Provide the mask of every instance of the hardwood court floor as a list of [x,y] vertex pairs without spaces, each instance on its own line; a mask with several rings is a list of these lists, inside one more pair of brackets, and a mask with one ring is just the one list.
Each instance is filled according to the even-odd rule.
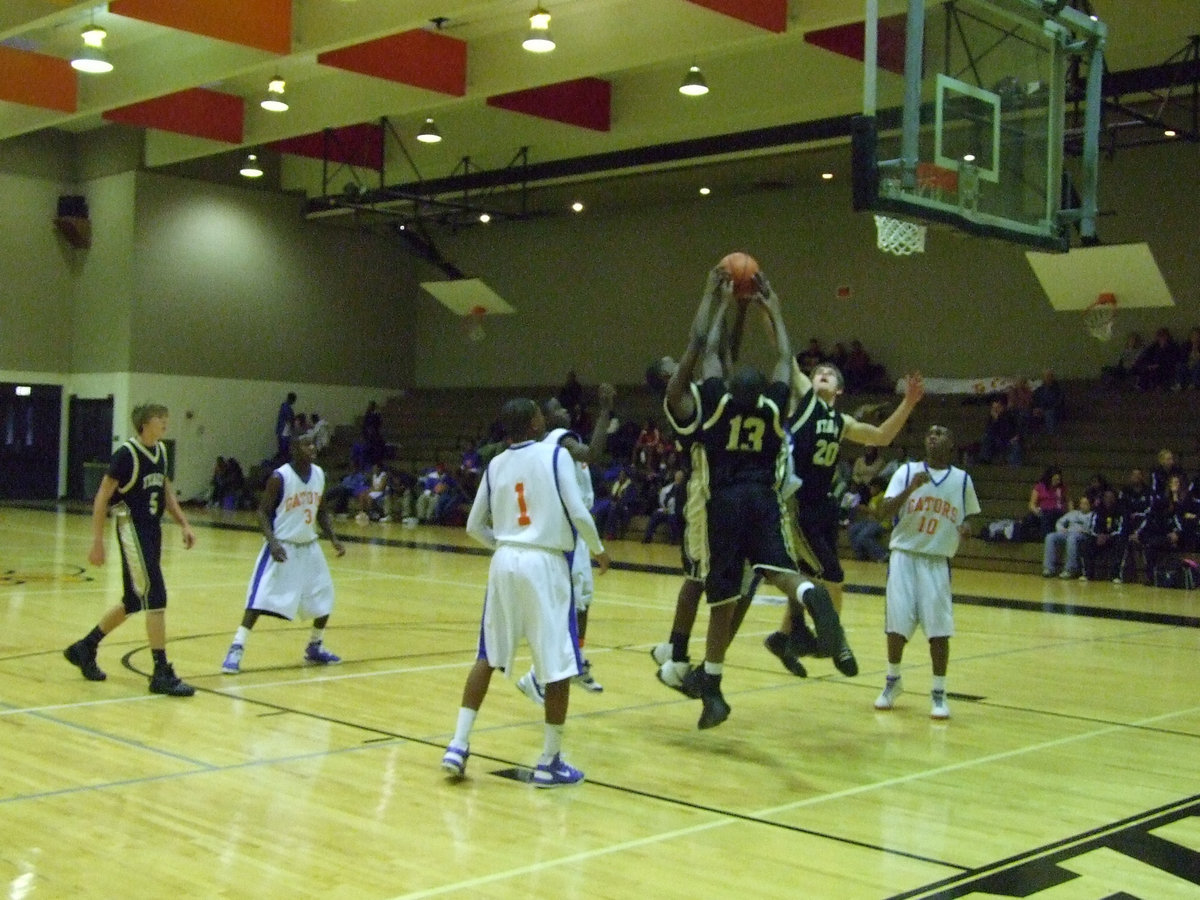
[[657,683],[647,649],[666,637],[677,587],[675,547],[615,541],[611,554],[624,566],[598,580],[588,651],[604,693],[572,692],[566,748],[588,779],[578,787],[541,792],[511,777],[541,750],[541,712],[499,676],[477,723],[466,781],[449,783],[438,768],[473,652],[488,560],[455,529],[338,523],[349,553],[332,564],[338,596],[326,643],[345,658],[337,668],[305,667],[300,660],[309,626],[262,619],[248,644],[242,675],[220,674],[260,539],[245,519],[212,521],[195,512],[198,545],[184,553],[175,526],[166,525],[169,651],[179,673],[200,689],[192,700],[151,696],[145,687],[150,658],[141,621],[129,621],[101,646],[106,683],[87,683],[60,655],[119,594],[119,565],[88,569],[89,518],[77,513],[0,507],[0,872],[9,898],[393,898],[848,898],[1025,896],[1043,898],[1200,898],[1200,604],[1195,593],[961,571],[956,573],[958,635],[952,641],[950,722],[929,720],[929,658],[919,635],[906,656],[906,692],[889,714],[872,710],[883,677],[882,566],[849,563],[845,621],[863,673],[844,679],[824,660],[812,660],[808,679],[790,677],[760,645],[780,614],[774,599],[752,609],[730,655],[724,684],[734,714],[717,730],[697,731],[699,705]]

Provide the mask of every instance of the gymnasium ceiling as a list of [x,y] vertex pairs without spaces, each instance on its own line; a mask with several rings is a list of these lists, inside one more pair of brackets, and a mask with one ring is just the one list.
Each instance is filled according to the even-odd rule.
[[[0,142],[51,130],[65,133],[82,151],[116,133],[135,134],[143,168],[232,183],[247,152],[257,152],[267,172],[262,189],[304,192],[312,209],[393,186],[404,196],[472,206],[564,203],[575,194],[593,204],[695,189],[701,181],[732,191],[807,177],[796,151],[846,141],[829,126],[861,109],[862,63],[820,45],[851,43],[864,6],[855,0],[543,0],[558,48],[544,55],[521,49],[535,0],[111,0],[4,0],[0,5]],[[1074,0],[1109,24],[1108,70],[1118,74],[1178,62],[1200,29],[1199,0]],[[116,69],[105,75],[79,75],[65,64],[90,22],[107,30],[105,46]],[[284,78],[290,110],[273,114],[258,107],[270,78]],[[684,97],[677,89],[692,64],[699,65],[712,91],[704,97]],[[1166,108],[1155,94],[1123,98],[1140,109],[1178,117],[1180,88]],[[414,140],[427,118],[433,118],[444,139],[437,145]],[[904,0],[880,0],[881,15],[904,12]],[[1195,139],[1195,123],[1184,109],[1182,137]],[[514,189],[523,180],[538,191]]]

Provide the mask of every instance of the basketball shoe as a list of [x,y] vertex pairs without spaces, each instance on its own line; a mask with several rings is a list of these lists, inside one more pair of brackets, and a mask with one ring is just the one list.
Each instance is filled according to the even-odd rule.
[[330,665],[340,663],[342,658],[324,648],[323,644],[319,642],[311,642],[307,645],[304,657],[307,662],[320,665]]
[[446,749],[441,762],[441,768],[451,776],[458,779],[465,777],[465,770],[470,753],[469,746],[461,748],[455,747],[452,742]]
[[562,760],[560,755],[556,754],[549,762],[539,762],[533,773],[532,782],[536,787],[547,788],[563,786],[577,783],[584,780],[584,773]]
[[516,685],[531,701],[539,705],[544,705],[545,699],[543,686],[538,682],[532,669],[517,680]]
[[895,701],[903,691],[902,677],[898,676],[892,677],[889,676],[886,680],[885,687],[874,703],[874,708],[878,710],[890,710],[894,708]]
[[182,681],[176,674],[171,664],[167,663],[159,667],[157,665],[149,682],[149,692],[171,696],[188,697],[195,695],[195,688]]
[[945,695],[945,691],[938,691],[936,690],[931,692],[931,707],[930,718],[937,720],[946,720],[950,718],[950,712]]
[[74,665],[78,667],[85,678],[90,681],[106,681],[106,673],[99,668],[96,662],[96,650],[88,645],[85,641],[77,641],[63,651],[64,657]]
[[574,677],[573,681],[581,686],[587,691],[598,693],[604,690],[603,686],[594,679],[591,673],[591,665],[590,661],[585,660],[583,664],[583,669],[582,673]]
[[238,674],[240,671],[240,663],[244,653],[244,649],[243,644],[233,643],[229,649],[221,667],[223,672],[227,674]]

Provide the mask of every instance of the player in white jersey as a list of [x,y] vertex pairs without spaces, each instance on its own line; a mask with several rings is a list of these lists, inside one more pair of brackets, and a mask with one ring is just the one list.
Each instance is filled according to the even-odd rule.
[[251,629],[262,614],[290,620],[300,617],[313,619],[313,626],[304,655],[306,662],[322,665],[340,663],[340,658],[323,646],[324,631],[333,608],[334,592],[330,570],[318,543],[316,524],[330,541],[337,556],[342,557],[346,551],[333,530],[331,517],[323,502],[325,476],[322,469],[313,462],[316,452],[312,434],[305,434],[293,440],[290,447],[291,462],[276,469],[269,478],[258,508],[258,518],[266,542],[258,556],[248,589],[245,612],[222,665],[222,672],[237,675]]
[[[576,433],[569,430],[570,413],[556,397],[544,402],[543,409],[548,429],[542,441],[552,446],[561,446],[569,453],[575,464],[576,476],[584,504],[590,510],[595,502],[590,466],[599,462],[605,449],[608,427],[615,398],[615,390],[609,383],[598,386],[599,410],[589,444],[583,444]],[[572,578],[575,597],[578,645],[582,653],[585,647],[588,621],[588,613],[594,592],[594,579],[588,549],[581,536],[577,536],[576,547],[572,562]],[[519,679],[516,685],[532,700],[540,704],[544,701],[543,688],[531,668],[528,673]],[[589,692],[603,692],[603,687],[591,675],[591,663],[584,655],[582,672],[574,681]]]
[[971,533],[965,519],[982,511],[969,473],[950,464],[955,445],[953,434],[945,426],[931,425],[925,438],[926,457],[923,463],[909,462],[897,469],[886,490],[881,508],[883,517],[896,516],[890,542],[890,555],[886,591],[886,630],[888,663],[885,689],[874,703],[876,709],[889,711],[902,691],[901,664],[904,648],[919,624],[928,639],[933,673],[931,718],[946,719],[950,716],[945,694],[950,638],[954,632],[949,560],[956,554],[961,539]]
[[510,674],[520,639],[529,642],[535,674],[544,687],[545,731],[543,751],[531,779],[536,787],[552,787],[580,782],[584,775],[561,759],[562,738],[572,678],[581,674],[583,661],[575,635],[576,621],[570,563],[579,533],[604,573],[610,562],[579,489],[570,455],[563,447],[540,442],[545,432],[545,417],[534,401],[522,398],[508,401],[500,414],[510,446],[488,464],[467,520],[467,534],[495,551],[490,564],[477,659],[465,683],[454,736],[443,755],[442,769],[461,779],[468,759],[470,734],[496,668]]

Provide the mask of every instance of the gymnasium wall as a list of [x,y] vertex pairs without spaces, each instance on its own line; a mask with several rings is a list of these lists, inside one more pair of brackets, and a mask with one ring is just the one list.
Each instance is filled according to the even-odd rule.
[[[804,161],[806,171],[834,170],[834,181],[798,177],[792,188],[703,198],[609,215],[584,213],[525,222],[494,223],[441,237],[439,246],[466,274],[481,277],[517,309],[516,315],[489,318],[487,339],[474,346],[458,337],[444,353],[422,355],[415,361],[414,384],[443,385],[557,383],[571,366],[586,380],[639,381],[647,363],[660,354],[681,354],[708,268],[727,251],[744,248],[757,257],[779,291],[794,346],[819,336],[827,346],[856,337],[895,374],[914,367],[929,375],[952,377],[1018,373],[1037,376],[1049,366],[1062,377],[1092,377],[1119,352],[1119,343],[1101,344],[1085,332],[1080,314],[1054,312],[1018,246],[931,229],[925,254],[901,259],[876,250],[873,219],[852,213],[844,147]],[[1188,143],[1121,151],[1102,164],[1100,236],[1105,243],[1149,242],[1178,306],[1121,312],[1116,334],[1135,329],[1147,334],[1163,323],[1180,335],[1200,320],[1200,148]],[[430,346],[447,315],[422,304],[420,346]],[[837,299],[838,286],[850,287],[850,299]]]

